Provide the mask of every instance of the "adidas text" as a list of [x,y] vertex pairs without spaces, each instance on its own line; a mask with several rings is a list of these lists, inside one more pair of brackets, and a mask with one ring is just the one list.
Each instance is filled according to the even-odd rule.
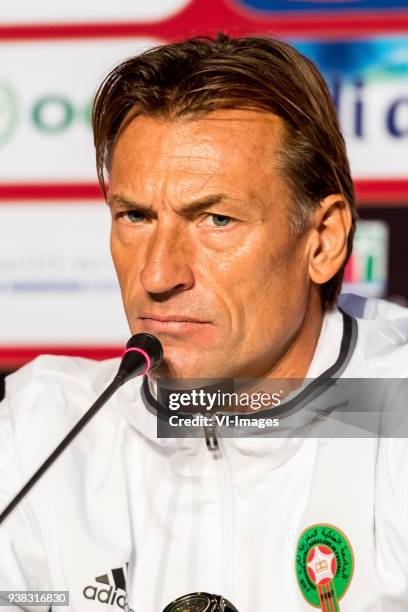
[[86,599],[92,600],[111,605],[116,605],[120,608],[126,612],[134,612],[134,610],[130,608],[126,600],[127,596],[121,590],[120,594],[113,586],[106,588],[99,588],[93,585],[88,585],[83,589],[83,594]]

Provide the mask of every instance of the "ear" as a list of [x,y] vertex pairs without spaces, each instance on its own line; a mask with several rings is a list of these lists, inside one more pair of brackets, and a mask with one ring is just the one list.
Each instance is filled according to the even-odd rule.
[[347,253],[347,241],[352,223],[352,213],[349,205],[341,194],[331,194],[321,201],[318,209],[313,214],[310,225],[309,254],[309,274],[312,281],[320,285],[330,280],[340,268],[344,261]]

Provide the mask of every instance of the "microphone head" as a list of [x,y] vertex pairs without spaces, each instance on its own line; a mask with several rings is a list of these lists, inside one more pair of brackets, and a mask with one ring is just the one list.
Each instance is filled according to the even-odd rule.
[[142,351],[148,355],[149,361],[146,359],[147,370],[150,370],[160,365],[163,359],[163,348],[161,342],[154,335],[147,333],[140,333],[132,336],[127,343],[125,352],[131,349],[139,349],[141,354]]
[[150,370],[160,365],[163,359],[163,349],[159,340],[153,335],[146,333],[140,333],[131,337],[126,346],[116,377],[116,382],[120,385],[137,376],[146,374]]

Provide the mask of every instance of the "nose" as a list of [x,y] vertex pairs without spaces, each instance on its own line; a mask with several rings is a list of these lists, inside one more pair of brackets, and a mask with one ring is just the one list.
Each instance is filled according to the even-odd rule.
[[164,300],[176,293],[190,289],[194,284],[194,275],[191,267],[192,259],[191,249],[180,228],[161,225],[159,221],[155,230],[151,236],[146,249],[144,264],[141,271],[140,279],[144,290],[159,300]]

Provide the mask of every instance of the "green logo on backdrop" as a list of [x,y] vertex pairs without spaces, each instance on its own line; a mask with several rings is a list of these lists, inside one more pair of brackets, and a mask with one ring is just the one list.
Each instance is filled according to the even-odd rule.
[[17,97],[11,86],[5,82],[0,82],[0,145],[7,143],[12,135],[17,125],[18,116],[17,101]]
[[[33,126],[42,134],[51,136],[61,134],[70,128],[75,121],[80,121],[88,128],[90,128],[92,100],[88,99],[84,105],[77,105],[66,96],[55,93],[51,93],[36,98],[30,105],[28,110]],[[4,81],[0,81],[0,146],[8,143],[15,131],[20,118],[18,98],[16,92],[10,84]]]

